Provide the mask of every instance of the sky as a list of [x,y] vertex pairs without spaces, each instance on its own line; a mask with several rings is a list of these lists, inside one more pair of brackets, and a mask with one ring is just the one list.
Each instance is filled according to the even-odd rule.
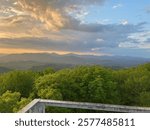
[[110,56],[126,56],[139,57],[150,58],[150,0],[0,0],[0,54],[29,53],[53,53],[64,54],[73,53],[83,55],[97,55],[101,56],[105,55]]

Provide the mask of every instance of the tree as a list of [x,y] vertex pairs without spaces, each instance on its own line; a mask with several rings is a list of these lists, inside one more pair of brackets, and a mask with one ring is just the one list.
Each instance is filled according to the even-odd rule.
[[[51,93],[56,93],[57,90],[60,96],[61,95],[63,100],[79,101],[94,102],[106,102],[108,103],[117,102],[116,97],[117,99],[117,95],[116,84],[112,79],[112,71],[109,69],[104,68],[97,66],[81,66],[71,69],[65,69],[57,72],[53,74],[50,74],[42,76],[35,81],[35,85],[37,92],[39,96],[44,98],[47,94],[48,96],[45,98],[50,97],[50,95],[54,95],[56,95]],[[115,98],[114,100],[112,99]]]
[[42,89],[38,91],[38,95],[40,98],[47,99],[58,100],[62,100],[62,95],[60,91],[58,89],[46,88],[47,89]]
[[139,105],[139,101],[140,95],[142,92],[146,92],[150,91],[150,73],[147,68],[146,68],[143,66],[138,66],[140,67],[136,67],[115,72],[116,73],[114,77],[116,78],[114,78],[118,85],[118,90],[120,94],[121,104],[130,105]]
[[13,93],[9,91],[7,91],[1,96],[0,97],[0,112],[4,112],[2,113],[8,112],[6,113],[11,112],[13,112],[13,109],[16,105],[20,98],[20,94],[21,95],[19,92],[15,92]]
[[141,106],[150,107],[150,91],[148,92],[144,92],[140,93],[139,102],[140,107]]
[[43,75],[49,74],[53,74],[55,72],[53,68],[49,67],[45,69],[44,68]]
[[32,99],[28,98],[21,98],[21,100],[17,101],[16,104],[13,109],[13,112],[18,112],[20,110],[32,101]]
[[0,95],[1,95],[8,90],[12,91],[13,92],[20,92],[21,94],[21,96],[26,97],[28,97],[30,93],[32,90],[34,82],[34,73],[33,73],[29,71],[13,71],[2,75],[1,77],[0,75]]

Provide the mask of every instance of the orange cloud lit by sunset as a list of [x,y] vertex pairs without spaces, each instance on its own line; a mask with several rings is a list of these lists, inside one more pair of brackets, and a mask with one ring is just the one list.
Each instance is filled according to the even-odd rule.
[[32,49],[28,49],[16,48],[0,48],[0,53],[3,54],[15,54],[28,53],[55,53],[62,54],[66,54],[69,52],[65,52],[61,51],[63,52],[59,51],[44,51]]
[[95,55],[99,56],[97,55],[101,56],[106,55],[108,54],[104,54],[102,53],[103,54],[94,53],[86,52],[88,53],[84,52],[86,53],[77,52],[65,51],[53,51],[55,50],[47,51],[46,50],[44,51],[33,49],[29,49],[15,48],[0,48],[0,54],[15,54],[30,53],[55,53],[61,55],[69,54],[72,53],[80,55]]

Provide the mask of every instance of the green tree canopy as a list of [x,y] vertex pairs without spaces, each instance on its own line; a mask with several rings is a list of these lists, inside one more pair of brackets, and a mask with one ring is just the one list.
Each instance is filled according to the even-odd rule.
[[6,73],[0,76],[0,95],[1,95],[8,90],[12,91],[13,92],[20,92],[21,96],[26,97],[28,97],[30,93],[32,90],[34,82],[34,75],[35,77],[34,73],[33,73],[29,71],[11,71],[13,72]]
[[21,94],[19,92],[15,92],[13,93],[9,91],[7,91],[1,96],[0,97],[0,112],[6,113],[5,112],[7,113],[12,112],[13,112],[13,108],[17,105],[17,103],[20,99]]

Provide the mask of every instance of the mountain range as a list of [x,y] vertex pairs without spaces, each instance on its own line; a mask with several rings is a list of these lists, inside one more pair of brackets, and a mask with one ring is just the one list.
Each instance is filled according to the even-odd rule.
[[144,58],[135,57],[119,56],[101,56],[87,55],[83,55],[71,54],[61,55],[54,53],[26,53],[22,54],[17,54],[1,55],[0,58],[0,67],[4,67],[10,69],[20,69],[20,70],[36,68],[36,67],[43,68],[40,66],[51,66],[56,67],[58,64],[61,69],[61,64],[64,68],[66,66],[85,65],[99,65],[116,68],[122,68],[126,67],[135,66],[139,64],[143,64],[149,62],[150,62],[150,59]]

